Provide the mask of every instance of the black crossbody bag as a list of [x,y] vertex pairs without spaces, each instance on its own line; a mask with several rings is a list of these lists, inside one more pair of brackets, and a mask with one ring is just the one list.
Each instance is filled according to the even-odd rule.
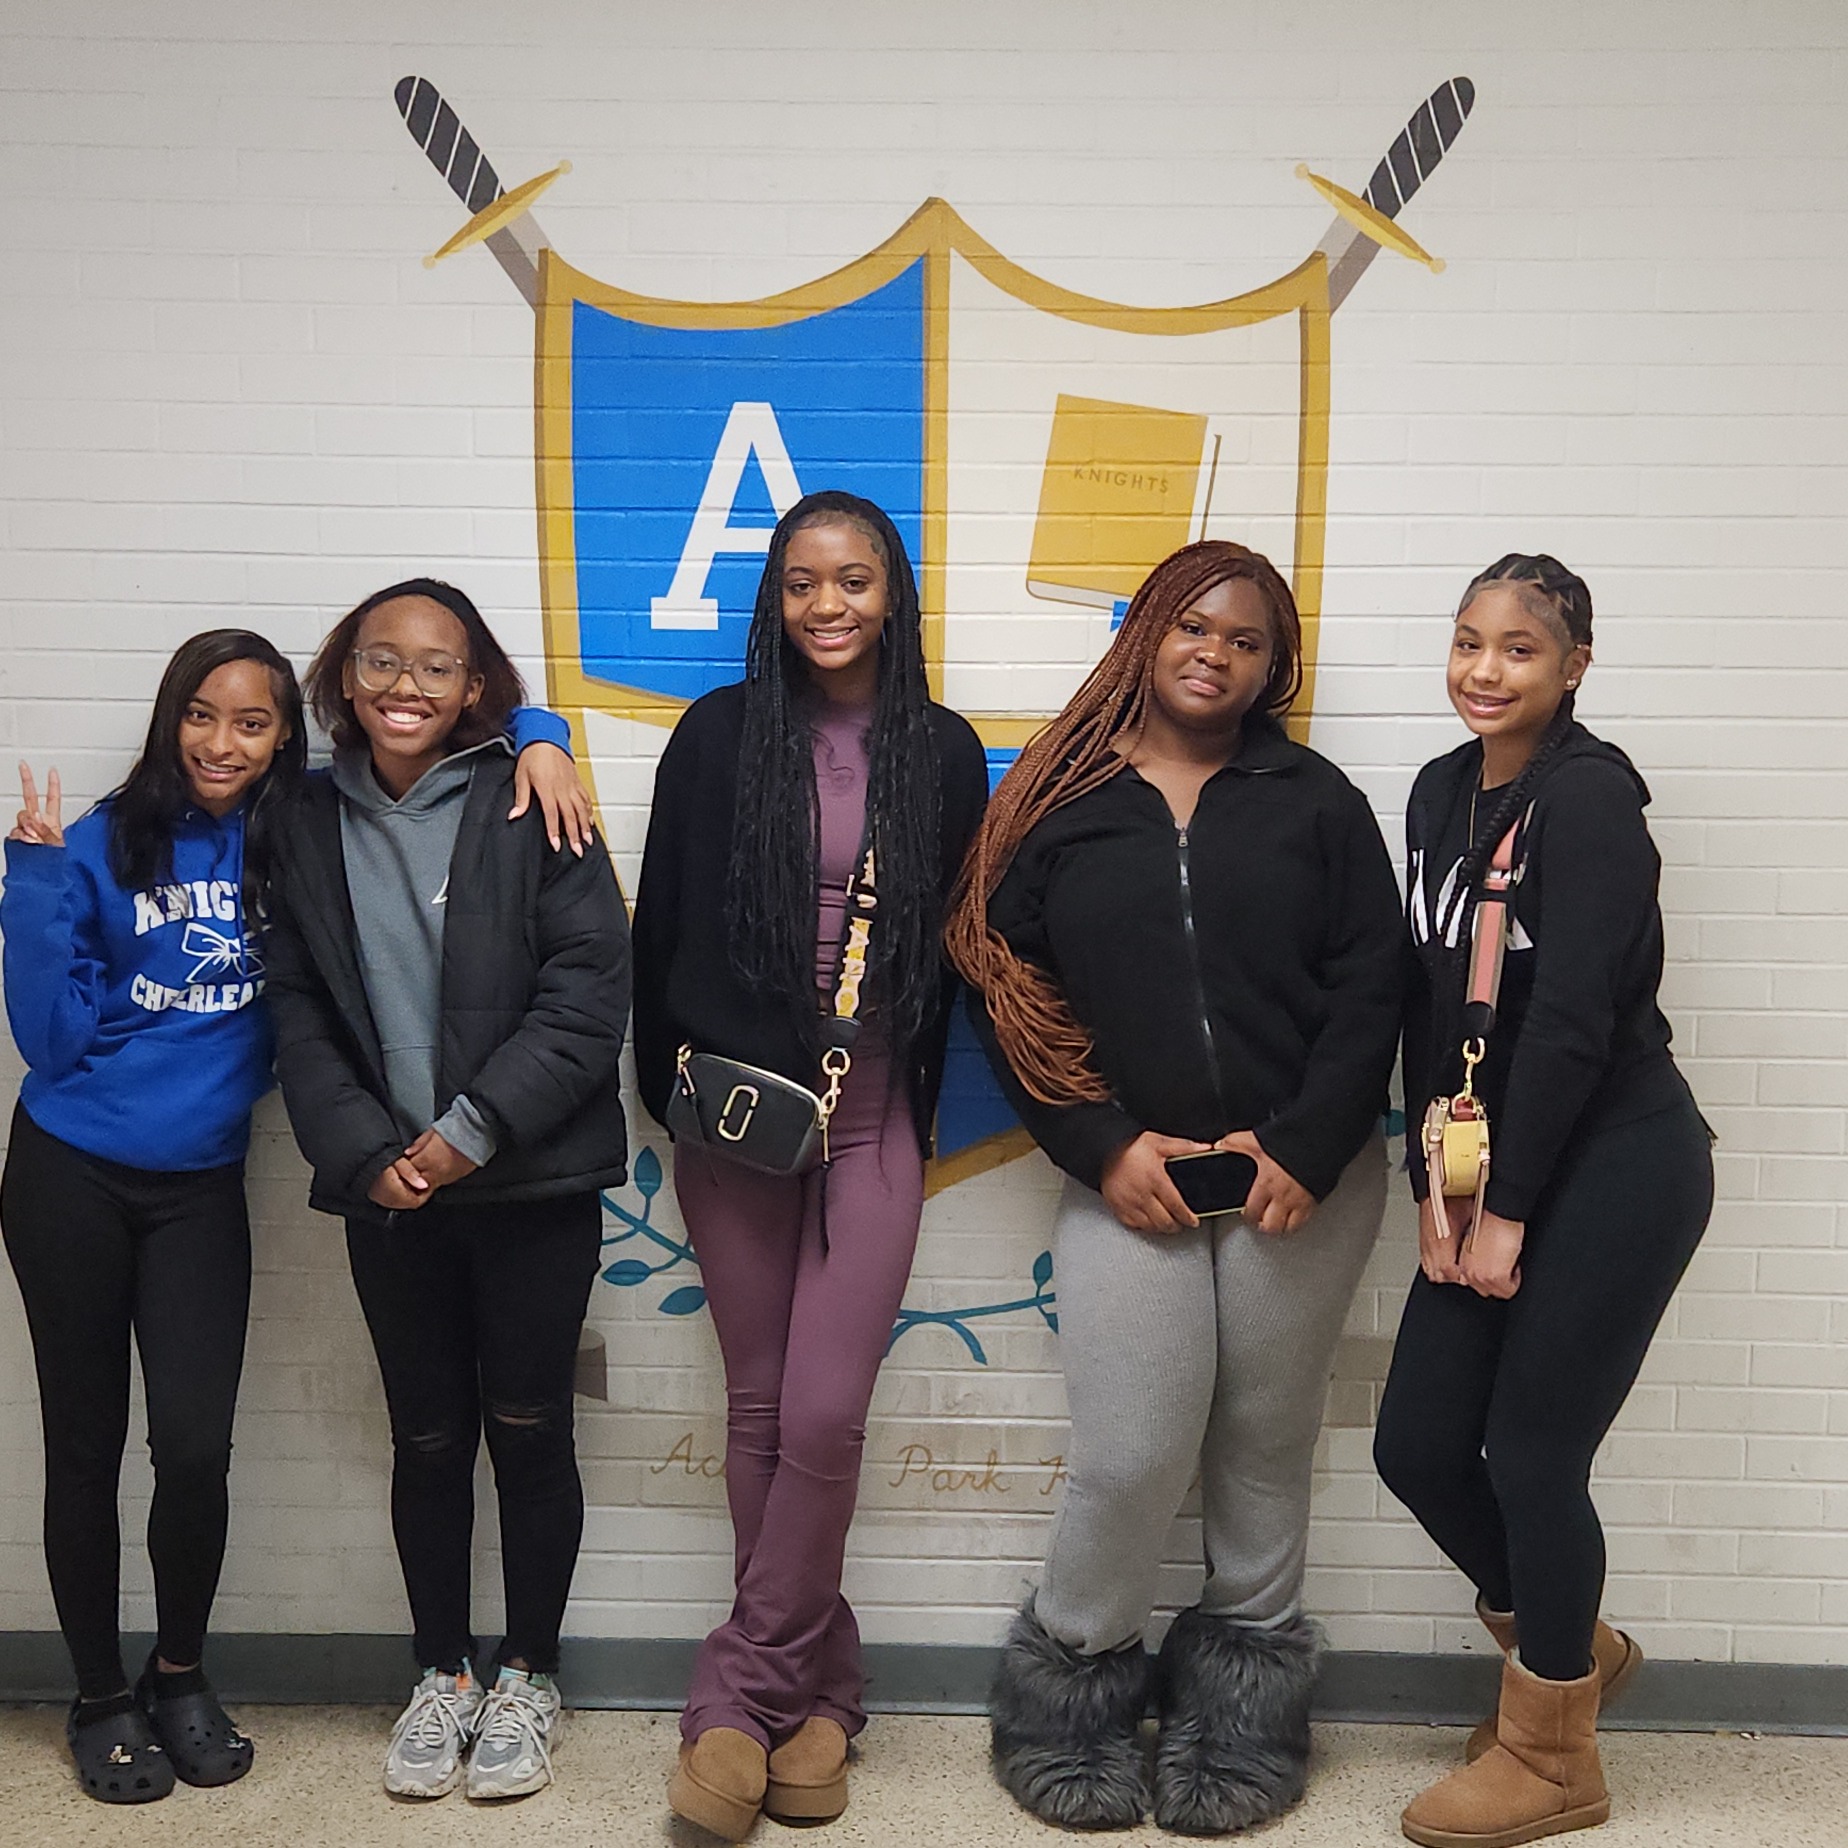
[[874,856],[869,832],[847,891],[846,919],[831,1010],[822,1018],[821,1091],[813,1090],[774,1072],[683,1044],[678,1050],[676,1077],[666,1110],[667,1126],[677,1145],[693,1144],[739,1166],[772,1176],[798,1177],[828,1163],[828,1125],[851,1065],[851,1049],[862,1025],[859,1016],[876,905]]

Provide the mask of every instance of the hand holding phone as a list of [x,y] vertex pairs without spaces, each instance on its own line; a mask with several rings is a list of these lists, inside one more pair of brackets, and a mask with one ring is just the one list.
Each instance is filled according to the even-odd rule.
[[1237,1212],[1244,1206],[1258,1173],[1256,1161],[1250,1155],[1214,1149],[1203,1153],[1174,1156],[1165,1161],[1166,1170],[1189,1209],[1202,1218]]

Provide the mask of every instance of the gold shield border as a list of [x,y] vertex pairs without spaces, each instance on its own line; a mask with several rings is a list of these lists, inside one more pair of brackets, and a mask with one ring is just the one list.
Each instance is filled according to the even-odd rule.
[[[537,499],[544,630],[550,701],[569,715],[580,752],[588,757],[581,713],[587,708],[670,727],[687,701],[588,676],[583,667],[576,568],[572,425],[572,307],[578,300],[648,326],[737,330],[785,324],[849,304],[876,290],[922,257],[926,317],[923,548],[920,589],[926,657],[933,690],[940,698],[945,654],[950,258],[959,254],[995,288],[1043,312],[1088,325],[1156,336],[1195,334],[1257,323],[1291,311],[1299,315],[1301,404],[1293,588],[1302,618],[1304,683],[1290,726],[1304,736],[1312,712],[1324,559],[1330,387],[1327,266],[1320,251],[1277,281],[1231,299],[1174,309],[1115,304],[1061,288],[1007,260],[942,199],[930,198],[885,242],[861,258],[798,288],[748,302],[681,302],[648,297],[595,281],[548,249],[541,252],[535,367]],[[1044,723],[1047,714],[987,713],[968,715],[986,745],[1018,748]]]

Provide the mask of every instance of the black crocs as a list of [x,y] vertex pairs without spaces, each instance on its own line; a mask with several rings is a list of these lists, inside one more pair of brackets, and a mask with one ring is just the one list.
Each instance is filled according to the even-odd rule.
[[65,1735],[84,1792],[98,1801],[119,1805],[149,1802],[168,1797],[175,1784],[175,1769],[141,1708],[130,1694],[112,1700],[92,1703],[72,1702]]
[[135,1695],[175,1774],[190,1786],[212,1787],[230,1784],[248,1773],[254,1758],[254,1745],[229,1719],[201,1670],[174,1676],[159,1675],[151,1658],[135,1688]]

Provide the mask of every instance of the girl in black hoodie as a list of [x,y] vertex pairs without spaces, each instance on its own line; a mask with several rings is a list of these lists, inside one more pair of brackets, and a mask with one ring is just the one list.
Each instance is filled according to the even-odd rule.
[[[1610,1811],[1594,1742],[1597,1709],[1641,1661],[1633,1641],[1598,1621],[1605,1549],[1587,1484],[1593,1455],[1631,1388],[1659,1320],[1703,1232],[1713,1195],[1709,1135],[1673,1059],[1656,995],[1663,959],[1657,856],[1642,816],[1649,793],[1627,757],[1574,722],[1573,696],[1591,660],[1591,598],[1584,583],[1549,556],[1508,555],[1471,582],[1456,618],[1448,672],[1449,697],[1474,739],[1421,771],[1408,804],[1408,916],[1413,955],[1403,1050],[1410,1178],[1420,1209],[1420,1256],[1381,1409],[1374,1452],[1382,1477],[1477,1588],[1479,1614],[1507,1655],[1498,1715],[1471,1739],[1470,1765],[1419,1796],[1402,1818],[1409,1839],[1434,1846],[1524,1840],[1602,1822]],[[1433,1193],[1418,1132],[1430,1099],[1461,1090],[1464,1039],[1482,1026],[1464,1007],[1475,904],[1493,856],[1511,828],[1514,881],[1500,997],[1474,1084],[1491,1121],[1491,1165],[1479,1219],[1472,1199]]]
[[[1294,1803],[1305,1787],[1316,1638],[1301,1605],[1311,1468],[1335,1342],[1378,1228],[1387,1185],[1379,1126],[1399,1023],[1398,891],[1368,802],[1332,763],[1288,738],[1280,721],[1300,685],[1300,621],[1288,587],[1264,558],[1227,541],[1183,548],[1152,572],[1097,670],[1001,782],[973,852],[949,933],[950,953],[985,1000],[976,1017],[1002,1085],[1040,1146],[1069,1175],[1056,1220],[1061,1355],[1072,1421],[1066,1494],[1038,1589],[1013,1622],[990,1700],[996,1774],[1026,1809],[1064,1827],[1132,1827],[1151,1805],[1164,1828],[1219,1833],[1255,1824]],[[1201,1483],[1206,1577],[1198,1603],[1174,1620],[1154,1675],[1163,1724],[1151,1793],[1140,1731],[1152,1676],[1143,1641],[1171,1522],[1196,1473]],[[1215,1149],[1250,1157],[1257,1175],[1241,1214],[1197,1218],[1164,1164]]]

